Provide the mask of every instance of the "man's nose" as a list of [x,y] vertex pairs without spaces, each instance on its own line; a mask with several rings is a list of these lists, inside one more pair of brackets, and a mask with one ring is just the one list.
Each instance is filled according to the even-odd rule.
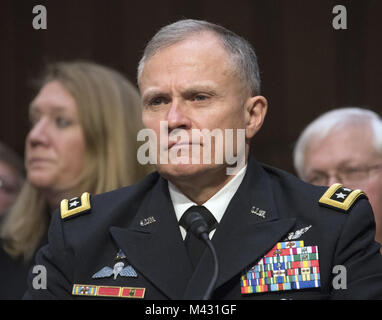
[[171,107],[169,111],[167,116],[168,126],[170,131],[178,128],[187,129],[191,127],[191,122],[186,113],[185,107],[187,107],[179,101],[174,99],[173,103],[172,101]]

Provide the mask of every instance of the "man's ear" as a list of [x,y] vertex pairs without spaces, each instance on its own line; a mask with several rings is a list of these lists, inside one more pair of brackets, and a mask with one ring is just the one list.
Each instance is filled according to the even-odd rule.
[[266,98],[262,96],[255,96],[249,98],[246,102],[245,106],[246,110],[246,138],[251,139],[261,128],[265,118],[267,112],[268,104]]

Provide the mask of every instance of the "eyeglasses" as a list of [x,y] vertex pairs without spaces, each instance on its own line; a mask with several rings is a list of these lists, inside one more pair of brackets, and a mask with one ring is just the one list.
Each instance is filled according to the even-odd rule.
[[7,181],[7,179],[1,176],[0,177],[0,192],[4,192],[8,194],[15,194],[20,190],[20,186],[15,184],[10,183],[12,182]]
[[[345,185],[349,186],[361,183],[369,180],[371,176],[371,172],[373,171],[382,169],[382,163],[377,165],[360,167],[347,167],[341,168],[335,173],[336,181]],[[308,182],[317,185],[325,186],[329,185],[330,175],[323,173],[316,173],[308,178]]]

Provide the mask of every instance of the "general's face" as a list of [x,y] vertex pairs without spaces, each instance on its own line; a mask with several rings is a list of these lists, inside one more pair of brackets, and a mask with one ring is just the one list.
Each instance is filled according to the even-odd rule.
[[78,108],[75,100],[65,87],[59,81],[51,81],[42,87],[39,93],[32,102],[29,110],[32,127],[26,139],[26,157],[25,161],[26,165],[28,181],[37,188],[58,191],[65,191],[76,186],[78,179],[84,167],[85,155],[86,149],[84,135],[79,120]]
[[[357,188],[363,190],[367,195],[373,208],[377,225],[377,239],[382,242],[382,156],[377,153],[373,146],[373,136],[372,131],[369,126],[359,125],[351,125],[349,126],[336,129],[330,132],[326,138],[319,140],[314,140],[310,142],[305,154],[305,177],[308,181],[313,179],[318,175],[325,175],[329,177],[327,185],[339,182],[353,189]],[[345,177],[344,181],[340,181],[341,172]]]
[[[182,153],[182,149],[188,149],[189,159],[188,163],[166,164],[160,163],[159,148],[157,169],[162,175],[170,179],[200,175],[209,170],[220,170],[228,164],[215,163],[215,148],[212,142],[211,155],[211,164],[207,164],[199,157],[201,164],[196,164],[195,155],[192,151],[192,145],[203,146],[203,140],[194,140],[191,133],[193,129],[200,130],[206,129],[211,132],[215,129],[221,129],[224,135],[225,129],[241,129],[245,130],[246,144],[260,127],[265,115],[266,101],[263,97],[251,97],[249,91],[235,73],[228,55],[214,35],[205,33],[161,50],[147,61],[140,78],[140,88],[142,96],[143,112],[143,122],[147,128],[154,130],[159,140],[160,134],[160,121],[168,121],[168,146],[162,147],[170,153]],[[181,128],[187,133],[189,143],[183,144],[171,135]],[[234,155],[238,150],[236,135],[229,143]],[[216,146],[224,155],[224,143]],[[254,112],[254,106],[260,105]],[[247,143],[243,148],[248,149]],[[158,141],[158,145],[163,142]]]

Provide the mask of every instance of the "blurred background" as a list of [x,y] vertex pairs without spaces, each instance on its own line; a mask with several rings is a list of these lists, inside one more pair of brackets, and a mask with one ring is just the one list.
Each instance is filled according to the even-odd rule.
[[[381,40],[382,24],[382,1],[378,0],[308,0],[235,0],[194,0],[190,1],[174,0],[149,1],[141,0],[91,0],[39,1],[1,0],[0,5],[0,95],[0,140],[16,150],[20,155],[24,156],[24,141],[29,127],[28,116],[28,106],[35,93],[30,82],[38,76],[45,63],[54,61],[84,59],[113,67],[135,82],[137,64],[146,43],[161,26],[183,18],[204,19],[224,26],[252,42],[258,56],[262,78],[262,94],[268,99],[269,109],[266,121],[255,142],[256,154],[258,160],[294,173],[292,162],[293,145],[303,128],[318,115],[330,109],[348,105],[367,107],[381,114],[382,110],[381,94],[382,88],[382,44]],[[331,24],[335,16],[332,12],[334,5],[345,5],[347,12],[347,30],[335,30]],[[47,30],[35,30],[31,23],[35,16],[32,12],[34,5],[44,5],[47,10]]]

